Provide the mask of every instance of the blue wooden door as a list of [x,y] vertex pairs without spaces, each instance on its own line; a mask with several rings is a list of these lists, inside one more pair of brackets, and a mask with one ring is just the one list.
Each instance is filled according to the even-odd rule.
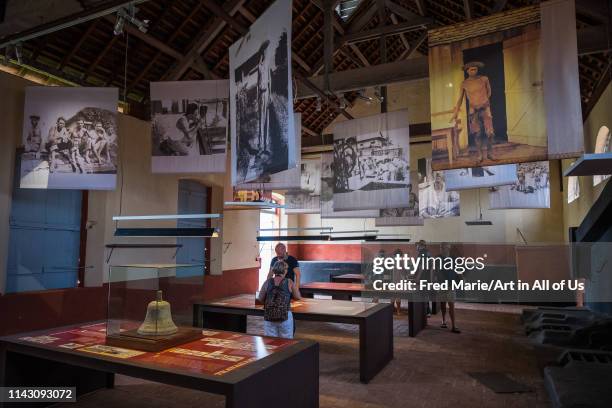
[[[208,212],[207,205],[207,187],[196,181],[190,180],[179,180],[178,197],[178,214],[203,214]],[[184,264],[191,264],[204,265],[206,259],[205,242],[205,238],[178,238],[176,243],[184,245],[179,251],[177,257],[177,263]],[[196,276],[205,274],[202,267],[194,267],[192,268],[184,268],[177,270],[177,277]],[[178,220],[177,227],[191,228],[198,227],[205,227],[208,220],[201,220]]]
[[10,220],[9,254],[8,259],[6,289],[6,293],[39,290],[76,287],[78,278],[82,192],[77,190],[61,190],[23,189],[19,188],[19,159],[16,165]]

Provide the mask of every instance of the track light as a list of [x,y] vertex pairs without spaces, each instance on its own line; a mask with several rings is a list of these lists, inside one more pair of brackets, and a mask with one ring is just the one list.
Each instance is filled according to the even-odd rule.
[[15,55],[17,60],[19,64],[22,64],[22,47],[21,43],[19,43],[14,46]]
[[357,95],[359,99],[364,100],[368,105],[372,103],[373,99],[372,97],[366,96],[365,91],[366,90],[360,90]]
[[382,93],[381,91],[379,86],[375,87],[374,95],[375,97],[378,101],[380,103],[384,102],[384,96],[383,98]]
[[117,19],[115,23],[114,30],[114,35],[119,35],[123,33],[124,26],[126,20],[138,28],[141,32],[146,33],[149,25],[149,20],[141,20],[136,17],[136,14],[138,10],[132,3],[126,8],[120,8],[117,12]]
[[119,13],[118,12],[116,21],[115,23],[113,32],[115,36],[121,35],[123,32],[123,28],[125,23],[125,19],[119,15]]

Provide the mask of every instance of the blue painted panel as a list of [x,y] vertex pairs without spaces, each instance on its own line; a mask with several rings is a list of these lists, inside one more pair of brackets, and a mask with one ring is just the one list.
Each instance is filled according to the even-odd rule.
[[[178,197],[178,214],[184,214],[207,213],[207,187],[193,180],[179,180]],[[205,246],[205,239],[201,238],[179,238],[176,243],[184,245],[179,251],[177,257],[177,263],[188,264],[204,264],[206,259]],[[196,267],[192,268],[183,268],[177,271],[177,277],[197,276],[201,276],[205,273],[201,267]],[[206,225],[206,220],[178,220],[177,227],[202,227]]]
[[[18,178],[14,183],[10,221],[9,254],[7,264],[7,278],[6,287],[7,293],[14,292],[73,287],[77,286],[80,240],[81,204],[82,192],[75,190],[20,189]],[[16,160],[17,168],[19,169],[19,160]],[[14,174],[19,175],[17,170]]]

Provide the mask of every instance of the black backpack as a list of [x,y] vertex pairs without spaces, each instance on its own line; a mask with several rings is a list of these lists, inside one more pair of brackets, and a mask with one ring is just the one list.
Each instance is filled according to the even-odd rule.
[[264,308],[264,320],[274,322],[281,322],[287,320],[289,311],[291,294],[287,291],[283,291],[282,287],[285,282],[285,278],[276,287],[274,283],[274,278],[271,278],[268,285]]

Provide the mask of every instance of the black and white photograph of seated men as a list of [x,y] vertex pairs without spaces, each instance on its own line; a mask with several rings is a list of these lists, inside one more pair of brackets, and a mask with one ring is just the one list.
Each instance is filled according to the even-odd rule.
[[21,156],[20,169],[20,188],[109,190],[115,188],[118,157],[118,133],[116,119],[117,114],[118,92],[117,88],[89,88],[85,90],[69,87],[27,87],[24,115],[23,138],[24,152]]

